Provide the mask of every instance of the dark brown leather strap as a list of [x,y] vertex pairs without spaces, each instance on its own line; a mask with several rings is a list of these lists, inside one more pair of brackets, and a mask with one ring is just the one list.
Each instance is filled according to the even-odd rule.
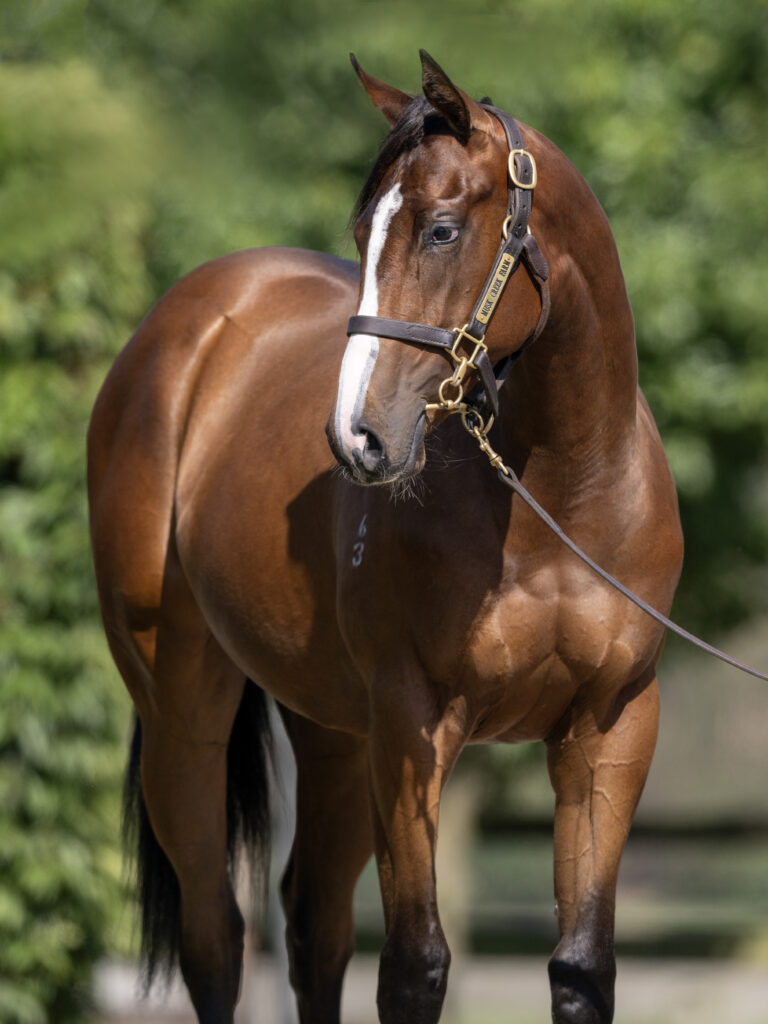
[[[502,296],[507,283],[518,269],[522,256],[524,243],[511,232],[507,240],[502,240],[493,263],[480,292],[469,319],[467,330],[474,337],[483,338],[487,330],[496,307]],[[490,302],[494,303],[489,315],[484,312]],[[492,292],[495,284],[496,291]],[[493,293],[492,298],[488,298]]]
[[[506,242],[502,241],[496,260],[481,293],[481,298],[473,311],[470,333],[475,333],[477,311],[489,282],[505,251],[515,255],[517,261],[509,277],[517,268],[519,261],[523,261],[539,293],[541,307],[538,321],[532,333],[517,350],[496,364],[493,369],[499,391],[512,369],[528,347],[540,336],[548,319],[551,306],[548,265],[533,235],[529,234],[529,223],[532,207],[533,190],[529,188],[522,189],[511,185],[508,190],[508,215],[510,219],[509,236]],[[502,125],[510,153],[516,151],[514,162],[516,178],[525,185],[530,185],[534,179],[533,165],[525,149],[524,141],[517,122],[489,101],[482,104]],[[474,393],[471,397],[476,401],[479,396]]]
[[532,207],[534,174],[533,165],[525,147],[521,131],[516,121],[504,111],[490,104],[484,104],[484,108],[500,122],[504,131],[509,152],[516,152],[513,159],[516,179],[525,187],[520,188],[513,181],[508,187],[508,213],[513,219],[509,234],[521,239],[527,234]]
[[449,350],[454,346],[456,336],[454,331],[423,324],[367,315],[356,315],[349,318],[347,330],[347,335],[358,334],[369,334]]

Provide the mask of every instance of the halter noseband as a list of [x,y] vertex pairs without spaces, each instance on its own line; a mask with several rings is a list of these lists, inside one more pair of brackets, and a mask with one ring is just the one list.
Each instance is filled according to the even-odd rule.
[[[426,408],[454,412],[478,411],[483,404],[495,418],[498,414],[498,392],[523,350],[539,336],[549,315],[550,301],[547,263],[529,229],[533,190],[537,182],[537,170],[534,158],[525,148],[519,126],[508,114],[490,105],[483,107],[499,120],[504,130],[509,150],[508,163],[508,201],[507,214],[502,227],[502,239],[494,262],[468,320],[463,327],[451,330],[419,323],[374,316],[352,316],[348,321],[347,334],[367,334],[407,342],[444,353],[454,364],[453,374],[440,383],[437,403],[430,403]],[[536,327],[519,349],[492,367],[484,337],[508,281],[519,267],[523,261],[540,295],[541,311]],[[465,400],[464,380],[471,370],[478,370],[482,386]]]

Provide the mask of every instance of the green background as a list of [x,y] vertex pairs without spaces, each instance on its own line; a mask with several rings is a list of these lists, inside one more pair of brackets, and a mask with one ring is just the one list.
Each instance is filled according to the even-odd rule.
[[226,0],[0,0],[0,924],[0,1020],[22,1024],[81,1020],[93,961],[128,930],[121,898],[116,809],[129,707],[102,640],[89,562],[83,455],[89,409],[111,360],[157,297],[192,266],[236,248],[268,244],[299,245],[354,256],[347,218],[386,127],[355,81],[346,54],[352,49],[370,72],[412,92],[419,88],[418,47],[426,47],[467,92],[484,95],[553,139],[587,177],[613,223],[636,319],[642,383],[660,427],[679,488],[688,552],[675,613],[683,624],[710,637],[766,611],[768,376],[768,8],[763,0],[727,5],[709,0],[532,1],[470,0],[440,3]]

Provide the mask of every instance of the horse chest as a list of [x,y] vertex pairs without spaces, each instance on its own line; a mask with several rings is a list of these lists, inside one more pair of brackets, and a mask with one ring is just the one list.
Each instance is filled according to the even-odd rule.
[[394,538],[363,513],[345,548],[340,548],[348,564],[339,566],[339,613],[341,626],[354,660],[371,681],[383,672],[395,672],[403,660],[417,663],[435,684],[469,696],[479,723],[476,738],[536,739],[548,734],[582,688],[618,689],[632,679],[657,645],[656,628],[588,572],[555,549],[533,561],[506,556],[490,540],[476,539],[469,552],[459,544],[452,549],[439,527],[406,545],[394,543]]

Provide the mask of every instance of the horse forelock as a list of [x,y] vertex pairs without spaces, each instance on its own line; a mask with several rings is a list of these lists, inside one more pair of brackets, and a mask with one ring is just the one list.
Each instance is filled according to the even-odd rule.
[[355,223],[377,192],[387,172],[405,152],[415,149],[429,135],[447,135],[458,137],[448,123],[431,105],[424,97],[414,97],[380,147],[369,175],[355,203],[350,222]]

